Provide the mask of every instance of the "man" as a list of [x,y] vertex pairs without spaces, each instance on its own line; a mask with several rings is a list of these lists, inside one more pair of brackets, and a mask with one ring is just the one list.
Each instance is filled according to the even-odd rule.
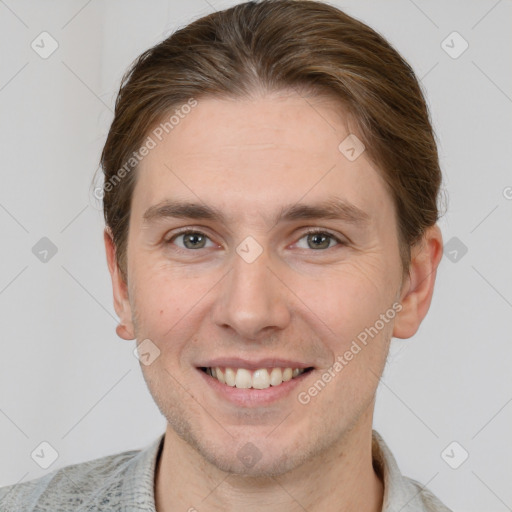
[[125,340],[137,339],[145,380],[168,425],[165,433],[145,450],[127,452],[60,469],[40,479],[2,490],[1,510],[86,510],[227,511],[238,510],[402,512],[450,510],[420,484],[402,476],[389,449],[372,425],[376,391],[392,337],[412,337],[429,309],[442,248],[436,203],[441,178],[434,139],[425,102],[412,69],[384,39],[368,27],[327,4],[306,1],[278,0],[242,4],[193,22],[141,56],[122,80],[115,115],[101,158],[104,175],[105,244],[119,326],[116,333]]

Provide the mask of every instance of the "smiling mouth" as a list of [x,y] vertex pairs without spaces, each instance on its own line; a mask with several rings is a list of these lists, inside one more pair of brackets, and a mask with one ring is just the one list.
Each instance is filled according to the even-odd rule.
[[313,370],[313,367],[303,368],[293,368],[289,367],[285,368],[276,367],[251,370],[244,368],[216,367],[201,367],[200,370],[225,385],[242,389],[265,389],[271,387],[276,387],[285,382],[289,381]]

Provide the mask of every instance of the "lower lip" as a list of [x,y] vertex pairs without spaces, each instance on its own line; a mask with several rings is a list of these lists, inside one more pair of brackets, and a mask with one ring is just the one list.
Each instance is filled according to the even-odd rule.
[[201,370],[197,369],[207,385],[209,385],[223,400],[227,400],[232,403],[238,406],[249,407],[255,407],[269,405],[291,394],[294,389],[313,371],[311,370],[296,377],[277,386],[273,386],[263,389],[246,388],[246,389],[229,386],[220,382],[215,378],[210,376]]

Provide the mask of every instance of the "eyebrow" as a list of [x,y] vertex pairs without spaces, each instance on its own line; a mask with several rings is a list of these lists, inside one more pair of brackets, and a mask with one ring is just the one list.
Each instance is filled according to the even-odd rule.
[[[364,225],[370,221],[370,215],[354,205],[336,197],[332,197],[324,201],[312,204],[303,204],[297,203],[283,206],[280,210],[271,220],[273,225],[284,221],[326,219],[342,220],[353,224]],[[161,219],[176,218],[216,221],[222,223],[226,223],[227,219],[222,211],[214,207],[195,202],[171,200],[166,200],[158,204],[150,207],[143,214],[143,221],[148,224]]]

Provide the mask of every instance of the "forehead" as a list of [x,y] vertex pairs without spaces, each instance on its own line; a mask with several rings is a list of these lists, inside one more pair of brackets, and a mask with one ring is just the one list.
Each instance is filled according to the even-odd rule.
[[[198,100],[198,105],[180,120],[168,133],[164,134],[163,146],[170,150],[177,150],[175,156],[181,158],[215,154],[225,162],[230,158],[237,159],[246,154],[249,160],[256,153],[283,153],[291,160],[299,160],[305,156],[338,155],[337,147],[343,138],[350,133],[349,117],[341,113],[341,107],[326,97],[305,97],[293,92],[282,92],[270,94],[252,99],[224,99],[206,98]],[[157,150],[152,156],[159,156]]]
[[386,214],[390,201],[380,174],[363,152],[356,160],[350,160],[340,149],[340,144],[353,133],[349,117],[345,116],[341,107],[329,98],[303,97],[296,93],[269,95],[255,99],[227,99],[207,98],[198,100],[198,104],[169,129],[149,133],[156,145],[139,165],[137,183],[134,195],[133,210],[155,205],[171,198],[187,199],[210,204],[219,209],[232,207],[248,214],[263,209],[277,209],[283,204],[309,200],[315,202],[333,194],[344,197],[356,206],[369,208]]

